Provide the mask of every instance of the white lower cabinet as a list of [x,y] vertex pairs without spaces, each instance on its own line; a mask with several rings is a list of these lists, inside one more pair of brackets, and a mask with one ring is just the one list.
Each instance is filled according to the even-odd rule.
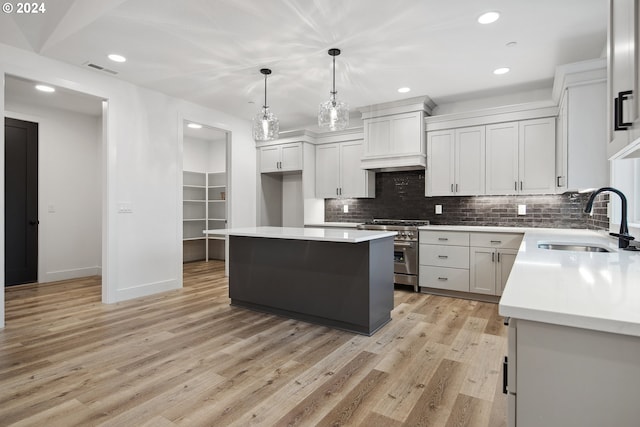
[[640,381],[640,366],[637,362],[637,356],[640,352],[640,337],[519,319],[510,318],[508,336],[508,355],[503,371],[506,388],[502,391],[507,394],[507,427],[571,426],[590,427],[615,426],[639,426],[640,406],[637,401]]
[[419,231],[419,287],[469,292],[469,233],[441,231]]
[[501,295],[516,257],[523,235],[518,233],[486,232],[430,231],[420,230],[419,260],[419,283],[421,287],[458,291],[497,296]]

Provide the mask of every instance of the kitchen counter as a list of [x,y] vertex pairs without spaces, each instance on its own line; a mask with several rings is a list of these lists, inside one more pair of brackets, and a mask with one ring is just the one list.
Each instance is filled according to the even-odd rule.
[[[566,229],[432,225],[419,228],[429,230],[525,233],[499,305],[499,313],[504,316],[546,323],[635,336],[640,336],[640,252],[623,251],[617,247],[618,241],[603,231]],[[591,244],[608,248],[611,252],[607,253],[554,250],[537,248],[540,242]]]
[[[605,233],[586,230],[533,230],[526,232],[499,304],[500,315],[521,319],[627,335],[640,336],[640,253],[617,249],[617,239],[612,239]],[[537,248],[540,242],[591,244],[607,247],[611,252],[607,253],[552,250]]]
[[395,236],[397,232],[368,230],[352,230],[328,228],[311,228],[283,227],[248,227],[244,228],[220,229],[205,230],[204,233],[211,236],[224,236],[228,235],[233,236],[257,237],[264,238],[300,240],[351,243],[358,243]]

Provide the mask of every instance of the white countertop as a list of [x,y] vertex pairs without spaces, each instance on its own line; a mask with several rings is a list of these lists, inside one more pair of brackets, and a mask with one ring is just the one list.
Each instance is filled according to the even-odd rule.
[[[451,225],[429,225],[427,226],[422,226],[418,227],[419,230],[452,231],[485,232],[496,232],[519,233],[523,233],[530,231],[541,230],[535,228],[517,227],[482,226]],[[555,230],[557,229],[541,229],[546,230]]]
[[[623,251],[617,248],[617,239],[610,238],[607,233],[587,230],[547,229],[527,229],[499,305],[499,313],[504,316],[567,326],[636,336],[640,336],[640,252]],[[591,244],[606,247],[613,252],[607,253],[553,250],[537,248],[540,242]]]
[[307,223],[303,225],[306,227],[317,227],[338,228],[354,228],[363,223],[341,222],[322,222],[320,223]]
[[225,235],[238,236],[269,238],[302,240],[353,243],[358,243],[378,239],[395,236],[396,232],[368,230],[357,230],[330,228],[308,228],[286,227],[248,227],[241,228],[205,230],[204,233],[208,235],[227,236]]

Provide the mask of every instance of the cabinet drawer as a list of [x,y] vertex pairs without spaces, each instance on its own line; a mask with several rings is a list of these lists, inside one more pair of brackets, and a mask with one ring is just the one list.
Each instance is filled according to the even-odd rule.
[[470,233],[470,246],[517,249],[519,248],[524,234],[510,233]]
[[456,246],[469,246],[469,233],[452,231],[439,231],[421,230],[419,233],[419,239],[421,244],[451,245]]
[[452,290],[458,291],[469,292],[469,270],[467,269],[450,268],[444,267],[420,266],[419,271],[419,284],[421,287],[425,287]]
[[422,265],[457,268],[469,268],[469,248],[465,246],[455,246],[433,245],[421,244],[419,247],[419,264]]

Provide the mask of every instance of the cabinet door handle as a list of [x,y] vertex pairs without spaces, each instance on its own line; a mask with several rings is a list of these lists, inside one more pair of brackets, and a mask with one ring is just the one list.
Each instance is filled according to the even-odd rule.
[[629,95],[631,95],[633,91],[629,90],[630,91],[623,91],[618,93],[618,97],[614,101],[614,116],[615,121],[614,126],[614,130],[625,130],[632,126],[632,122],[624,122],[624,101],[629,99]]
[[492,253],[492,262],[495,262],[495,253],[496,252]]
[[497,256],[497,262],[500,263],[500,254],[498,251]]
[[448,238],[445,238],[441,237],[437,239],[440,241],[448,241]]
[[336,188],[336,195],[339,195],[339,190],[340,189]]
[[517,191],[517,181],[515,181],[514,184],[514,190]]
[[438,255],[438,258],[441,259],[448,259],[448,256],[444,255]]
[[457,194],[458,190],[458,185],[456,182],[455,187],[455,191]]
[[503,241],[495,240],[491,240],[490,243],[493,244],[501,244],[502,242]]
[[438,277],[438,280],[445,281],[449,280],[448,279],[447,277]]
[[340,186],[339,190],[339,194],[342,195],[342,189]]
[[559,187],[561,186],[560,183],[561,176],[557,176],[557,182],[556,186]]
[[520,189],[522,192],[523,188],[523,181],[520,181]]
[[507,394],[508,376],[507,377],[508,369],[508,357],[506,356],[504,357],[503,366],[503,394]]
[[451,184],[451,193],[455,192],[454,191],[454,184]]

